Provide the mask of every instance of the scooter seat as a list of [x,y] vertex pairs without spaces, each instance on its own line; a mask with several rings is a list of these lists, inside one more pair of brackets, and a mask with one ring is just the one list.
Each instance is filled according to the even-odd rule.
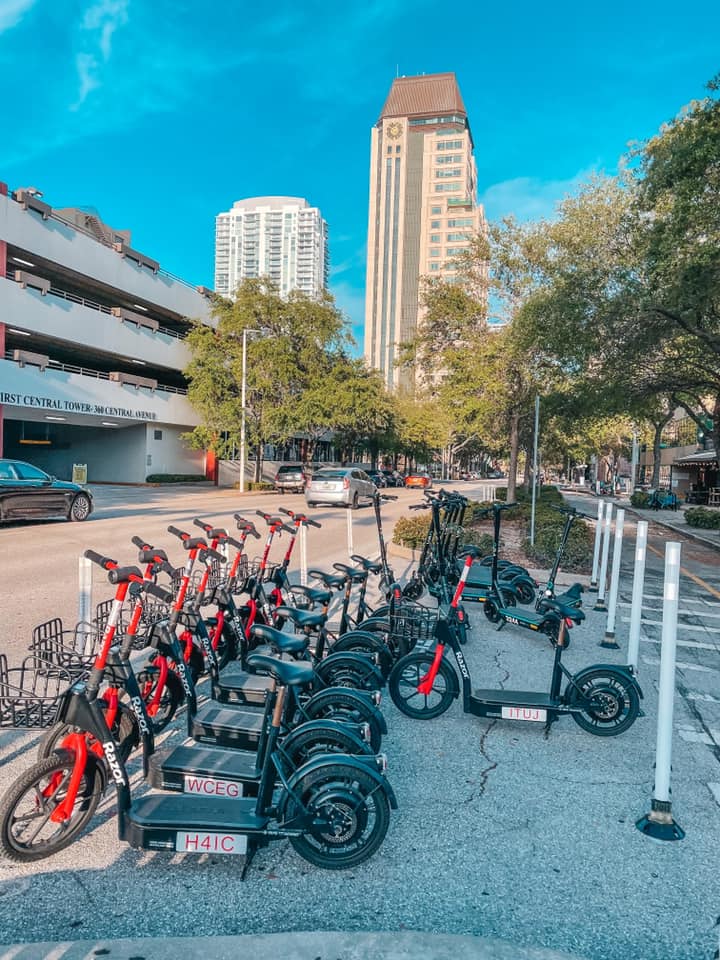
[[341,573],[347,576],[353,583],[357,584],[365,582],[368,578],[369,574],[367,570],[355,567],[351,567],[342,563],[336,563],[332,566]]
[[321,589],[312,588],[307,586],[297,585],[292,584],[292,593],[302,593],[310,602],[324,605],[329,604],[331,597],[330,591]]
[[557,598],[545,598],[542,602],[542,609],[545,611],[552,611],[563,617],[578,623],[582,622],[585,618],[585,613],[580,609]]
[[327,620],[326,614],[320,611],[307,611],[285,606],[278,606],[275,611],[278,616],[291,620],[297,627],[304,628],[310,628],[322,626]]
[[251,637],[256,640],[262,641],[281,653],[299,653],[304,651],[307,646],[307,638],[290,634],[286,634],[270,626],[258,624],[251,627]]
[[328,589],[333,588],[340,589],[345,585],[347,578],[346,576],[337,574],[331,574],[318,570],[308,570],[310,576],[321,581]]
[[247,665],[253,669],[267,672],[282,684],[292,686],[306,686],[313,682],[314,676],[314,670],[312,664],[308,662],[286,661],[255,653],[250,653],[247,658]]

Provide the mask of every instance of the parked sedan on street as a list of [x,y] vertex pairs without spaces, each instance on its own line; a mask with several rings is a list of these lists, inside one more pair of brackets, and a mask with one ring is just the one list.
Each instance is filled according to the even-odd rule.
[[274,485],[275,489],[281,492],[288,491],[300,493],[304,490],[306,479],[302,464],[281,464],[274,478]]
[[0,520],[27,519],[61,516],[74,521],[86,520],[92,511],[92,496],[89,490],[76,483],[58,480],[36,467],[19,460],[0,459]]
[[362,470],[358,468],[323,468],[314,474],[308,483],[305,490],[305,496],[308,507],[312,507],[321,503],[343,505],[356,510],[362,499],[372,497],[376,489],[375,485],[368,475]]
[[416,473],[411,473],[405,477],[404,483],[405,487],[413,487],[428,488],[432,486],[432,481],[430,477],[427,473],[415,472]]

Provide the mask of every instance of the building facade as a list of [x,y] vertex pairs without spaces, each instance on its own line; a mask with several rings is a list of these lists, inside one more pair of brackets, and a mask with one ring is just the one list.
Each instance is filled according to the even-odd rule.
[[456,274],[456,259],[466,251],[469,237],[485,229],[484,210],[476,201],[477,177],[470,124],[454,73],[396,78],[371,135],[371,153],[364,352],[368,364],[382,372],[388,387],[409,386],[408,375],[396,367],[400,344],[413,338],[422,319],[419,303],[421,277],[452,279]]
[[187,398],[187,385],[182,373],[190,357],[184,342],[191,318],[212,324],[210,291],[193,287],[163,271],[158,262],[132,248],[130,233],[109,228],[94,211],[52,208],[34,188],[10,191],[0,182],[0,456],[29,461],[62,479],[69,479],[75,464],[87,465],[88,482],[143,482],[149,474],[205,474],[208,460],[202,452],[189,450],[179,436],[199,422]]
[[290,197],[260,197],[236,201],[230,211],[220,213],[216,218],[215,261],[215,290],[221,295],[231,297],[245,278],[271,277],[283,297],[295,289],[316,297],[327,287],[329,268],[327,225],[318,208],[310,206],[305,199]]

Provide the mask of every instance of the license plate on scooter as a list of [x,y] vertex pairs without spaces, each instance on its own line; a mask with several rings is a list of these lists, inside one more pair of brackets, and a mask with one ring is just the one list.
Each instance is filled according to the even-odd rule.
[[503,706],[501,716],[506,719],[534,722],[546,722],[547,718],[547,710],[538,708],[533,708],[509,706]]
[[176,851],[199,854],[206,853],[213,853],[229,855],[245,855],[247,851],[247,836],[240,834],[229,834],[217,832],[179,831],[176,835]]

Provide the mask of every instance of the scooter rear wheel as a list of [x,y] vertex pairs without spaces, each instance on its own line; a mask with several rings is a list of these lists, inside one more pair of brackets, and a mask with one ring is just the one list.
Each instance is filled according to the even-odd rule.
[[89,756],[86,768],[82,776],[73,808],[68,819],[57,823],[50,819],[65,796],[76,759],[72,751],[60,750],[51,756],[38,761],[17,780],[5,794],[0,803],[0,850],[9,859],[16,862],[32,862],[51,856],[70,844],[92,818],[102,795],[103,778],[99,772],[95,756]]
[[376,707],[360,695],[356,695],[350,690],[329,689],[321,691],[311,697],[302,707],[302,714],[299,720],[328,719],[355,724],[366,723],[370,726],[370,745],[374,753],[378,753],[381,749],[383,732],[381,717]]
[[[184,692],[181,681],[173,671],[169,669],[159,700],[156,713],[152,714],[150,718],[154,732],[157,733],[161,731],[171,722],[178,708],[184,699]],[[158,679],[158,675],[143,669],[137,674],[137,680],[146,706],[151,705],[155,695]]]
[[350,729],[343,729],[343,724],[332,725],[328,723],[321,728],[304,729],[302,725],[294,729],[283,742],[280,750],[295,770],[318,754],[336,753],[346,755],[372,754],[371,746]]
[[425,720],[432,719],[441,715],[449,709],[455,698],[457,679],[453,668],[442,659],[430,693],[425,694],[418,691],[418,687],[432,666],[434,659],[433,652],[418,651],[409,654],[398,661],[390,675],[388,682],[388,688],[392,701],[402,713],[414,719]]
[[314,817],[330,822],[325,826],[314,827],[303,836],[291,838],[291,844],[300,856],[317,867],[334,870],[351,868],[366,861],[379,849],[386,835],[390,819],[390,808],[388,798],[375,779],[360,769],[339,762],[308,773],[293,786],[293,797],[288,803],[286,814],[289,821],[309,810]]
[[569,686],[566,695],[571,703],[577,703],[581,695],[585,698],[593,701],[594,706],[586,708],[582,713],[572,713],[573,720],[584,730],[594,735],[603,737],[616,736],[628,730],[638,717],[640,710],[639,696],[635,687],[623,674],[610,668],[599,668],[588,673],[577,687]]

